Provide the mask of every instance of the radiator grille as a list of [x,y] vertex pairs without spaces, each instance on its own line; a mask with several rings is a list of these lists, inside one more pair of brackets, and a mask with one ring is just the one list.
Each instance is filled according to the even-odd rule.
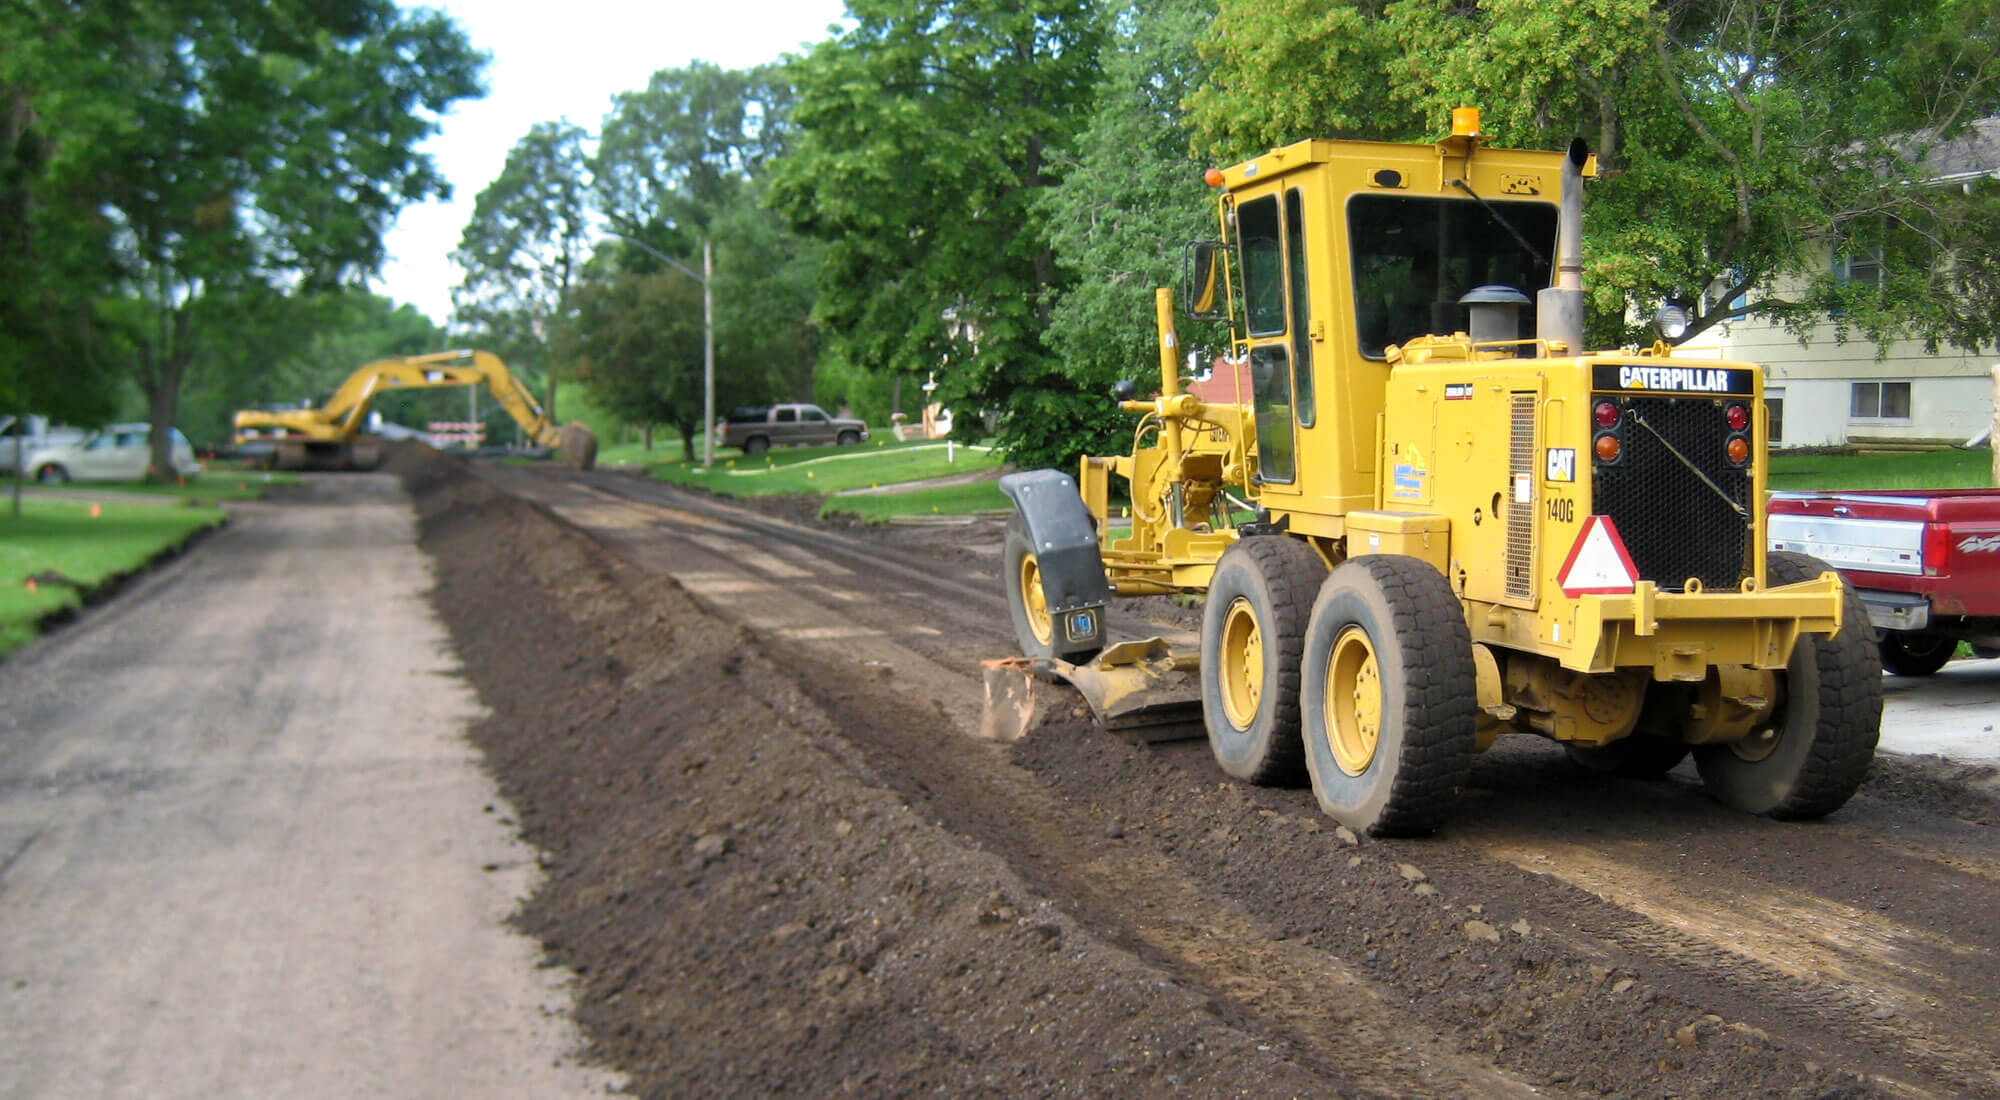
[[1536,398],[1533,393],[1512,395],[1510,410],[1510,441],[1508,491],[1511,500],[1506,510],[1506,596],[1511,599],[1528,600],[1534,596],[1534,562],[1536,523],[1536,503],[1532,496],[1524,501],[1515,496],[1518,486],[1527,486],[1530,494],[1537,483],[1535,458]]
[[1595,467],[1594,508],[1614,521],[1641,579],[1654,581],[1662,590],[1681,591],[1690,576],[1709,589],[1734,589],[1750,571],[1750,470],[1732,465],[1723,451],[1730,432],[1723,415],[1725,402],[1709,398],[1599,396],[1620,406],[1620,432],[1624,446],[1621,463]]

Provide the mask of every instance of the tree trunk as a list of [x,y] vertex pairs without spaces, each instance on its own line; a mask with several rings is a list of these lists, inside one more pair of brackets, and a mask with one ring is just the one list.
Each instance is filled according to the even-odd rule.
[[648,423],[641,428],[642,446],[644,451],[650,454],[653,449],[653,425]]
[[178,477],[172,462],[172,433],[177,416],[179,396],[186,369],[194,350],[191,338],[191,316],[184,310],[173,310],[163,326],[163,347],[156,347],[142,340],[140,344],[141,372],[140,385],[148,404],[151,456],[146,481],[169,484]]

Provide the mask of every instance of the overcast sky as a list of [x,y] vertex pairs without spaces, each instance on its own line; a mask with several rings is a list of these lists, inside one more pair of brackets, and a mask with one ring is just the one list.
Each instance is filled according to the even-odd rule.
[[615,93],[642,88],[653,72],[704,60],[732,69],[763,63],[828,37],[828,27],[844,15],[844,0],[744,0],[723,4],[682,0],[647,5],[623,0],[562,0],[548,5],[515,0],[434,0],[430,5],[449,12],[476,46],[490,54],[487,97],[460,105],[444,120],[442,131],[425,146],[453,186],[453,200],[406,208],[385,240],[390,259],[374,289],[398,301],[413,304],[441,324],[450,319],[450,291],[462,275],[449,260],[480,191],[499,174],[509,149],[534,123],[564,118],[596,133]]

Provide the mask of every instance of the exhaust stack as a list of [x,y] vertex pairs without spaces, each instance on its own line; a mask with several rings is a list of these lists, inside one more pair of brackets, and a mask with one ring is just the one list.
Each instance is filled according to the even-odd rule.
[[1558,234],[1557,284],[1537,292],[1537,335],[1542,341],[1566,345],[1569,354],[1581,353],[1583,344],[1584,300],[1582,281],[1582,170],[1589,158],[1588,146],[1580,137],[1572,141],[1562,165]]

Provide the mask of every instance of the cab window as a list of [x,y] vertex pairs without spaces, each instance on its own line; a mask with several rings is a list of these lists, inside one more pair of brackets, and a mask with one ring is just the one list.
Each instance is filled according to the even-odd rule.
[[1238,209],[1237,224],[1241,250],[1247,327],[1252,336],[1281,335],[1286,329],[1286,310],[1283,284],[1284,270],[1277,197],[1271,196],[1243,203]]
[[[1484,206],[1474,201],[1382,195],[1357,195],[1349,201],[1347,213],[1354,275],[1356,328],[1360,353],[1369,358],[1382,358],[1385,348],[1425,334],[1447,334],[1467,328],[1466,312],[1457,299],[1475,287],[1492,284],[1509,286],[1530,296],[1550,285],[1549,257],[1555,254],[1558,209],[1550,203],[1489,200]],[[1531,311],[1523,311],[1525,324],[1532,324]]]

